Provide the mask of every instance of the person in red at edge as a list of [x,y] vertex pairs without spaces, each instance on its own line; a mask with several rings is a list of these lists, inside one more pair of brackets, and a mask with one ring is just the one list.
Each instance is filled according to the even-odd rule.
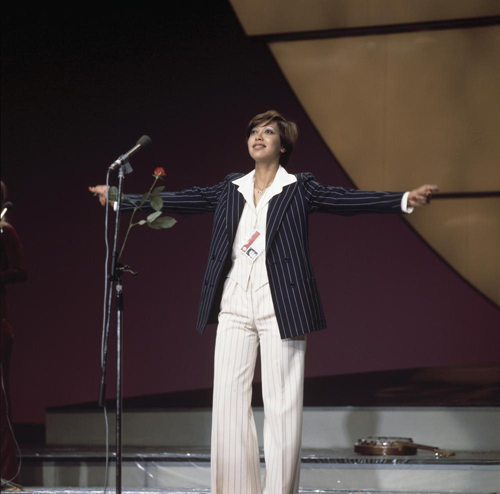
[[[317,212],[347,215],[358,213],[409,213],[416,207],[425,205],[437,186],[425,185],[408,192],[380,192],[355,190],[321,184],[309,173],[289,174],[285,169],[298,135],[297,125],[273,110],[253,117],[247,128],[246,137],[249,155],[255,163],[254,170],[247,174],[233,173],[217,185],[203,188],[196,187],[178,192],[162,192],[163,211],[183,214],[214,213],[214,226],[206,274],[203,285],[197,328],[200,333],[207,324],[218,321],[216,342],[212,423],[211,464],[213,494],[297,494],[299,489],[304,361],[307,334],[325,328],[326,322],[309,255],[308,242],[308,215]],[[258,442],[251,407],[251,387],[258,351],[261,355],[263,398],[265,411],[264,444],[266,467],[265,488],[261,487]],[[107,188],[103,185],[89,188],[104,206],[107,200]],[[124,212],[133,210],[133,202],[142,195],[126,194],[122,208]]]
[[[15,440],[9,422],[10,401],[9,384],[9,374],[13,340],[13,333],[8,310],[6,285],[27,281],[27,274],[24,262],[22,248],[19,238],[13,226],[6,222],[3,218],[0,223],[1,231],[0,253],[1,277],[1,290],[0,294],[1,308],[1,351],[0,355],[1,373],[1,399],[0,410],[1,461],[1,473],[2,481],[12,481],[16,478],[18,471],[18,465]],[[1,207],[3,211],[8,190],[2,180],[1,185]]]

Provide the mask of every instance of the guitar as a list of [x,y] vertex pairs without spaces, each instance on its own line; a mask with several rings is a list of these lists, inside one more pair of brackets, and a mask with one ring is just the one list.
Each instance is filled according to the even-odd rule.
[[369,437],[364,439],[359,439],[354,446],[354,451],[364,455],[401,455],[406,456],[417,454],[418,449],[426,450],[435,452],[439,456],[443,456],[447,457],[456,455],[453,451],[444,450],[431,446],[414,443],[411,438],[393,437]]

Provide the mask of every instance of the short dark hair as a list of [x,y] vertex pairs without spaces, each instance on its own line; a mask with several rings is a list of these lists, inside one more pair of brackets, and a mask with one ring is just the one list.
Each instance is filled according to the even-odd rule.
[[281,145],[286,150],[281,156],[280,162],[284,167],[288,162],[295,143],[298,137],[298,126],[293,122],[288,120],[278,112],[274,110],[269,110],[260,114],[259,114],[252,118],[248,125],[246,133],[246,138],[249,139],[251,132],[255,127],[265,125],[276,121],[279,132]]

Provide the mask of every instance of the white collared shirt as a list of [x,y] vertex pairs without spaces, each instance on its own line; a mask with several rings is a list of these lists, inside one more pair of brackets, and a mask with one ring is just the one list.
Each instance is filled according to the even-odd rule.
[[238,190],[244,197],[245,203],[233,244],[232,253],[233,264],[228,276],[245,290],[247,290],[251,281],[254,292],[268,282],[265,251],[253,262],[241,251],[241,247],[257,229],[265,240],[268,207],[271,199],[282,191],[284,186],[289,185],[297,181],[296,177],[288,172],[280,165],[273,182],[264,192],[256,207],[254,200],[254,186],[255,174],[254,170],[242,177],[231,182],[238,186]]

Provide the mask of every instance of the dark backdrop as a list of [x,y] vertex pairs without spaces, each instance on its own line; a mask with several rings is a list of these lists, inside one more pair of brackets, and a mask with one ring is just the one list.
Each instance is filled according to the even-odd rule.
[[[352,185],[311,124],[263,42],[246,39],[229,5],[222,0],[199,3],[166,3],[161,7],[121,7],[119,12],[74,3],[62,6],[4,7],[2,18],[2,179],[7,183],[15,209],[9,216],[22,239],[29,268],[29,282],[8,290],[16,336],[12,373],[14,419],[18,422],[42,422],[45,407],[95,400],[98,392],[104,263],[103,212],[86,188],[104,181],[107,166],[145,133],[151,136],[154,146],[131,161],[135,172],[126,179],[127,191],[143,192],[151,185],[153,168],[163,166],[167,172],[165,184],[169,190],[214,184],[232,171],[250,172],[252,165],[246,151],[244,132],[247,122],[255,114],[274,107],[299,124],[301,136],[289,166],[291,172],[310,171],[322,182],[346,186]],[[400,217],[377,216],[346,218],[316,214],[311,220],[311,250],[330,328],[309,337],[307,377],[415,367],[499,362],[499,311],[440,260]],[[201,336],[194,331],[201,284],[207,255],[212,220],[211,216],[180,217],[172,230],[154,231],[144,228],[133,232],[124,258],[141,275],[125,280],[125,397],[211,387],[214,328]]]

